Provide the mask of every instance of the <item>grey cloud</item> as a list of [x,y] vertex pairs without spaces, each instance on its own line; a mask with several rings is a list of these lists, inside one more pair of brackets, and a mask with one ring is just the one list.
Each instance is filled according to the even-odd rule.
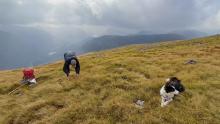
[[0,3],[0,15],[1,13],[0,22],[2,24],[28,24],[38,22],[40,22],[44,20],[48,11],[50,7],[51,6],[47,6],[47,4],[42,0],[20,0],[23,2],[20,5],[18,0],[2,0]]
[[122,0],[118,1],[114,0],[111,4],[107,4],[105,1],[95,0],[92,3],[88,0],[83,0],[74,5],[68,4],[69,3],[64,4],[56,9],[53,17],[60,23],[66,24],[89,25],[95,25],[113,27],[117,27],[135,29],[163,30],[182,29],[187,29],[199,27],[203,24],[205,19],[209,18],[212,16],[214,16],[219,9],[220,5],[218,1],[214,0],[208,3],[206,0],[171,0],[153,0],[155,1],[147,0],[138,0],[140,1],[132,0]]
[[[63,0],[55,0],[54,4],[49,3],[48,0],[5,0],[1,0],[0,5],[0,15],[1,13],[0,22],[1,25],[11,25],[20,24],[25,25],[38,24],[42,24],[47,27],[47,25],[51,24],[66,27],[83,27],[81,28],[74,28],[71,30],[85,30],[86,25],[89,28],[93,27],[94,31],[98,30],[103,31],[124,29],[132,30],[165,30],[188,29],[199,29],[206,28],[205,24],[210,22],[210,20],[216,17],[220,10],[220,0],[151,0],[86,0],[68,0],[64,2]],[[18,1],[22,1],[23,4],[18,4]],[[216,20],[215,23],[219,23]],[[55,2],[59,1],[59,3]]]

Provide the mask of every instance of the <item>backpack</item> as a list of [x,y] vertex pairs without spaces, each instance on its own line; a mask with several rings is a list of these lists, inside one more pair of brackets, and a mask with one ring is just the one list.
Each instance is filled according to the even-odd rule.
[[31,79],[35,78],[34,71],[34,69],[30,68],[25,68],[23,71],[23,79]]
[[67,61],[72,60],[70,59],[76,58],[76,56],[75,52],[68,52],[64,54],[64,60]]

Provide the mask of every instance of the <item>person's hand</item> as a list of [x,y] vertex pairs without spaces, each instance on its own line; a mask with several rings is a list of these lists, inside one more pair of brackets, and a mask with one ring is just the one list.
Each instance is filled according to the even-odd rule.
[[70,80],[69,76],[67,76],[67,80]]
[[79,74],[76,74],[75,76],[76,80],[79,76]]

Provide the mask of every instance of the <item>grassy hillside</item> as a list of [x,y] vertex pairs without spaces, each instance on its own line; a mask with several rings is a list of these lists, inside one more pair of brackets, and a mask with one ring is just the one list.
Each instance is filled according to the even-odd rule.
[[[73,73],[70,81],[68,81],[62,71],[63,62],[61,61],[44,66],[36,67],[37,75],[38,85],[34,87],[24,87],[11,95],[7,95],[10,91],[20,85],[18,83],[22,76],[21,69],[0,72],[0,124],[25,124],[29,123],[38,124],[107,124],[220,124],[220,35],[216,36],[186,41],[179,41],[148,45],[136,45],[100,52],[88,54],[80,57],[81,67],[81,74],[78,79],[74,79]],[[186,92],[179,96],[165,108],[160,108],[160,100],[159,91],[165,80],[165,79],[171,76],[176,76],[181,79],[186,88]],[[144,109],[135,108],[134,101],[138,99],[145,100]],[[195,60],[199,63],[192,65],[187,65],[183,63],[191,59]]]

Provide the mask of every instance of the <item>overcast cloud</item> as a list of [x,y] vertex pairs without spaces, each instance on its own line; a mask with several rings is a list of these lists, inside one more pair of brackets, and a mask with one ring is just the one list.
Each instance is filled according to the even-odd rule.
[[97,36],[105,34],[125,34],[143,30],[156,31],[162,31],[183,30],[190,29],[207,32],[208,33],[219,33],[220,21],[220,0],[0,0],[0,30],[4,30],[6,28],[12,28],[16,26],[23,27],[30,27],[39,28],[49,32],[50,33],[55,36],[60,33],[71,32],[80,37],[84,35],[91,36]]

